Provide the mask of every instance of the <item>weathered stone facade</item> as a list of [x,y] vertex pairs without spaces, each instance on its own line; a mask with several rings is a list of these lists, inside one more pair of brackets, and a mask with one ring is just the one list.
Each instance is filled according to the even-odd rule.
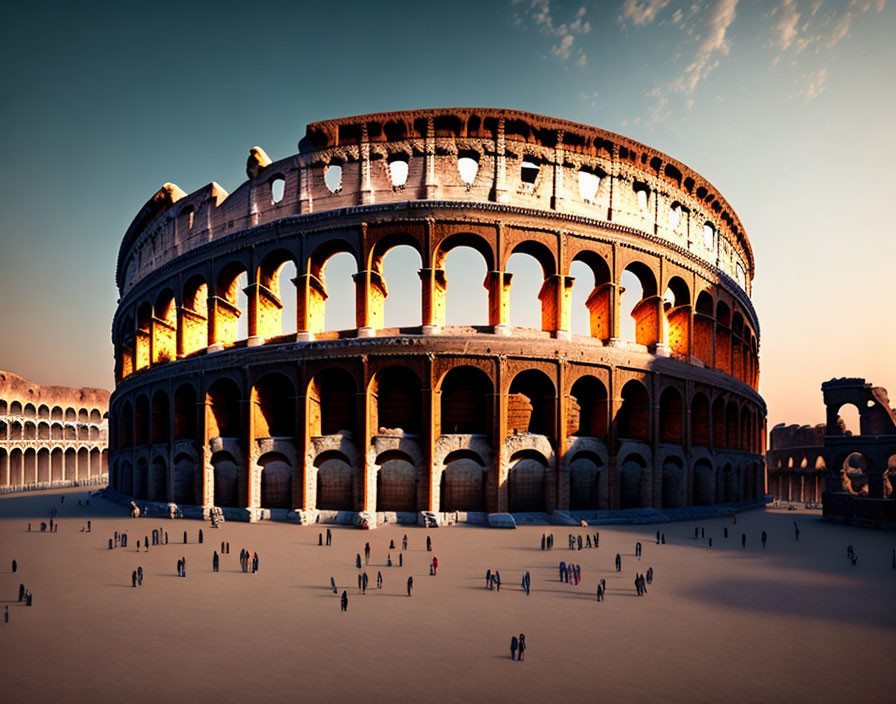
[[[277,512],[502,512],[675,507],[760,498],[764,492],[765,404],[757,392],[759,324],[749,296],[754,269],[752,250],[735,212],[710,184],[686,166],[642,144],[595,128],[526,113],[488,109],[453,109],[371,115],[310,124],[297,155],[272,163],[258,147],[248,156],[247,181],[230,196],[215,183],[189,195],[168,183],[141,209],[122,242],[116,279],[122,296],[112,327],[118,385],[112,400],[112,487],[142,499]],[[458,245],[474,248],[486,262],[489,326],[448,327],[445,318],[445,256]],[[421,325],[383,329],[383,309],[388,293],[380,266],[388,250],[406,244],[420,253]],[[531,255],[542,265],[541,331],[509,325],[509,257],[517,251]],[[323,332],[328,293],[324,271],[329,258],[344,251],[355,259],[356,329]],[[591,336],[570,335],[570,265],[584,262],[596,279],[588,302]],[[634,310],[636,341],[620,340],[621,276],[626,270],[639,278],[644,295]],[[297,310],[284,311],[277,276],[288,261],[296,266]],[[298,334],[283,337],[280,325],[283,314],[295,315]],[[246,311],[237,305],[237,279],[248,279]],[[248,319],[246,339],[237,339],[240,317]]]
[[92,388],[77,389],[57,386],[39,386],[9,372],[0,371],[0,489],[9,491],[81,484],[105,483],[108,475],[107,414],[110,394],[107,390]]
[[[823,496],[823,514],[825,518],[896,527],[896,410],[890,407],[887,392],[883,387],[874,387],[861,378],[839,378],[823,383],[822,388],[827,415],[824,449],[827,467],[825,492]],[[846,431],[839,415],[843,405],[853,405],[859,412],[859,434],[851,434]]]
[[820,503],[825,485],[826,468],[824,447],[825,425],[805,426],[779,424],[772,429],[769,436],[769,448],[766,458],[768,481],[768,491],[776,500],[789,502]]

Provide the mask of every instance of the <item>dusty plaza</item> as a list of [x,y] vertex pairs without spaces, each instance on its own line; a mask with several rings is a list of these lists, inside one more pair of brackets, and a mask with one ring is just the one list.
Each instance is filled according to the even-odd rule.
[[[333,547],[317,546],[322,527],[273,522],[224,524],[219,530],[194,520],[130,519],[125,508],[94,497],[85,509],[86,491],[66,489],[0,497],[1,593],[10,613],[1,668],[5,702],[94,701],[233,701],[247,697],[273,700],[301,694],[310,701],[402,701],[422,694],[433,701],[553,701],[559,699],[706,702],[752,701],[891,702],[887,672],[896,620],[892,606],[891,533],[821,522],[818,512],[759,509],[708,521],[582,528],[527,526],[505,531],[469,526],[435,529],[389,525],[370,532],[332,525]],[[370,585],[365,596],[358,593],[355,560],[371,542]],[[525,632],[529,646],[523,663],[509,659],[509,634]],[[578,586],[558,581],[559,561],[581,564],[582,580]],[[568,550],[567,534],[592,535],[599,530],[599,548]],[[259,555],[259,572],[244,575],[237,559],[242,547]],[[160,527],[170,543],[137,552],[136,542]],[[632,579],[652,566],[655,575],[646,595],[637,598]],[[212,571],[212,555],[224,540],[232,545],[217,574]],[[58,508],[59,532],[39,532],[51,508]],[[350,598],[346,614],[329,586],[331,576]],[[114,530],[129,534],[128,548],[107,549]],[[501,572],[501,591],[484,588],[487,569]],[[31,608],[15,601],[20,582],[34,594]],[[556,536],[553,551],[540,551],[541,536],[548,530]],[[140,565],[144,571],[143,587],[131,588],[130,575]],[[595,584],[606,578],[607,599],[596,602]],[[187,577],[176,577],[176,561],[187,558]],[[525,571],[532,573],[528,598],[519,584]],[[853,567],[845,556],[850,543],[860,559]],[[436,576],[428,574],[432,555],[440,561]],[[413,595],[406,596],[406,577],[414,576]],[[374,588],[376,571],[383,572],[383,589]],[[410,542],[398,567],[403,534]],[[655,530],[665,532],[666,544],[655,543]],[[621,553],[622,572],[614,571],[615,553]],[[863,664],[858,672],[851,664],[860,652]],[[766,549],[759,544],[763,528],[769,535]],[[638,540],[644,548],[640,560],[633,555]],[[433,553],[426,552],[426,535],[433,539]],[[706,535],[694,540],[698,524]],[[48,676],[47,658],[56,663]],[[90,518],[91,532],[80,532]],[[796,542],[793,521],[801,528]]]

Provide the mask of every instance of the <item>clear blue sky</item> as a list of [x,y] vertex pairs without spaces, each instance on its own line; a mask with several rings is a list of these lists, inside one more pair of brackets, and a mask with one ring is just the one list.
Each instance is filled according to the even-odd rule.
[[376,111],[439,106],[490,106],[522,109],[592,124],[639,139],[687,163],[717,185],[744,221],[758,261],[753,295],[762,325],[762,391],[770,407],[769,423],[822,421],[820,382],[833,376],[862,375],[896,393],[893,194],[891,171],[896,159],[893,116],[896,111],[896,17],[887,0],[750,2],[743,0],[579,2],[504,0],[492,2],[284,3],[22,3],[6,8],[0,34],[4,170],[0,174],[0,367],[45,384],[112,386],[113,361],[109,332],[117,297],[113,279],[116,254],[123,233],[142,204],[163,182],[172,181],[189,193],[214,179],[231,191],[244,179],[245,154],[257,143],[275,160],[293,153],[309,121]]

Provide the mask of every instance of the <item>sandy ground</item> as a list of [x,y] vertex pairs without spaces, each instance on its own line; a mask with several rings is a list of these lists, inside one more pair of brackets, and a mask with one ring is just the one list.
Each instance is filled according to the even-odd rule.
[[[891,660],[896,640],[896,573],[890,565],[895,534],[828,524],[807,512],[756,511],[700,523],[714,543],[693,539],[694,523],[588,529],[553,527],[555,550],[540,551],[541,526],[506,531],[469,527],[434,529],[387,527],[371,531],[333,527],[334,546],[317,547],[319,527],[230,523],[215,531],[197,521],[128,518],[122,508],[94,498],[88,510],[77,506],[88,494],[74,489],[0,497],[0,607],[9,604],[10,624],[0,623],[0,678],[3,702],[105,701],[340,701],[549,701],[716,702],[893,701]],[[372,588],[382,570],[384,589],[358,594],[355,558],[369,539],[372,549],[369,573]],[[573,552],[565,548],[568,532],[600,532],[600,548]],[[581,564],[584,579],[578,587],[557,581],[560,560]],[[390,538],[398,544],[406,531],[410,544],[402,566],[385,567]],[[136,541],[160,526],[169,533],[169,544],[137,553]],[[259,553],[260,571],[253,575],[240,572],[238,554],[242,547]],[[529,648],[523,663],[509,659],[510,636],[524,631]],[[637,598],[632,579],[652,565],[655,575],[647,597]],[[53,506],[60,509],[59,533],[39,533],[39,524]],[[212,573],[212,552],[224,540],[232,544],[218,574]],[[106,549],[113,530],[129,532],[128,549]],[[329,587],[330,576],[350,594],[347,614]],[[487,568],[501,571],[501,592],[484,589]],[[20,581],[35,594],[30,609],[16,602]],[[146,573],[142,588],[130,587],[131,572],[140,564]],[[595,584],[601,576],[607,580],[607,601],[596,603]],[[519,586],[523,572],[531,571],[532,591],[528,598]],[[177,559],[187,558],[187,579],[175,576]],[[844,556],[851,543],[860,557],[856,568]],[[428,575],[432,554],[440,560],[437,577]],[[413,597],[404,595],[408,575],[415,577]],[[655,545],[656,528],[666,532],[667,545]],[[770,534],[767,550],[758,543],[763,527]],[[425,552],[425,535],[433,536],[434,553]],[[622,573],[614,571],[615,553],[622,553]],[[635,541],[643,542],[643,558],[634,558]],[[800,521],[800,542],[794,541],[793,519]],[[747,550],[740,549],[740,533],[747,532]],[[94,531],[80,532],[89,516]],[[196,543],[202,526],[206,542]]]

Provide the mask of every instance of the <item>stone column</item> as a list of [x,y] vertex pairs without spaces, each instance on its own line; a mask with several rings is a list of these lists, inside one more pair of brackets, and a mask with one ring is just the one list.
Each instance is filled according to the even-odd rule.
[[383,327],[383,317],[384,301],[388,294],[385,282],[379,272],[372,270],[364,270],[353,275],[356,287],[356,324],[358,337],[375,337],[377,329]]
[[322,332],[324,328],[325,318],[325,305],[328,297],[324,284],[316,277],[307,273],[298,276],[292,280],[297,290],[297,340],[302,341],[313,340],[315,333]]
[[422,328],[423,334],[438,334],[445,325],[445,307],[447,283],[444,269],[433,269],[425,268],[418,271],[421,280],[422,294]]
[[619,321],[619,312],[617,303],[624,288],[612,282],[608,282],[594,288],[586,301],[586,306],[589,311],[591,337],[602,340],[606,344],[614,345],[621,343],[618,339]]
[[508,272],[492,271],[486,275],[485,285],[489,293],[489,323],[493,328],[493,334],[510,335],[509,315],[510,303],[510,287],[513,274]]
[[495,202],[500,203],[506,202],[508,198],[506,182],[506,166],[505,143],[505,120],[502,116],[498,121],[495,142],[495,175],[494,198]]

